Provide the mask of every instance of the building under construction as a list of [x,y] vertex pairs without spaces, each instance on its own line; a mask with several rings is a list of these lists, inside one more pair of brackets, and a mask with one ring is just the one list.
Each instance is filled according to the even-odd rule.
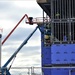
[[[11,61],[11,60],[15,58],[17,54],[20,50],[27,42],[37,29],[39,28],[39,29],[41,33],[41,62],[42,66],[41,64],[42,75],[75,75],[75,0],[36,0],[39,6],[42,8],[43,12],[43,22],[36,22],[37,20],[36,18],[34,23],[33,18],[34,17],[29,17],[25,14],[22,18],[14,28],[8,35],[4,40],[2,43],[3,44],[7,39],[20,23],[26,16],[28,20],[28,22],[25,22],[32,25],[35,23],[39,24],[38,25],[35,29],[20,46],[4,65],[1,69],[0,71],[0,75],[7,75],[11,75],[9,71],[9,70],[10,69],[12,65],[11,64],[9,69],[7,67],[7,66]],[[31,74],[29,74],[29,71],[28,74],[29,75],[38,75],[32,72],[34,71],[31,71]],[[46,14],[46,15],[44,14],[45,12]],[[6,74],[5,73],[6,71]]]
[[[45,13],[46,11],[46,14],[50,17],[50,21],[46,23],[44,23],[44,26],[42,28],[44,32],[43,35],[41,32],[41,39],[44,39],[41,42],[41,54],[42,58],[41,56],[42,62],[41,60],[42,64],[42,67],[48,67],[43,69],[42,70],[43,74],[46,75],[75,75],[75,67],[74,69],[75,65],[75,0],[37,0],[37,2],[41,8],[42,8]],[[44,18],[44,14],[43,12],[43,16]]]

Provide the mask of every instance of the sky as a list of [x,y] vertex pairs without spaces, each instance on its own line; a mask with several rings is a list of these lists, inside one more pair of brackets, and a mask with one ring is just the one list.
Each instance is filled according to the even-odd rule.
[[[4,29],[3,30],[2,35],[2,42],[4,39],[8,34],[14,27],[19,21],[23,16],[24,14],[28,14],[28,16],[36,18],[37,17],[43,16],[42,15],[42,11],[41,7],[37,4],[36,0],[0,0],[0,28]],[[34,66],[38,67],[39,66],[40,68],[41,64],[41,38],[40,40],[41,36],[39,29],[38,29],[30,39],[27,44],[23,47],[17,55],[15,60],[12,66],[13,67],[36,67]],[[25,18],[22,22],[17,28],[14,32],[2,46],[2,67],[12,55],[18,48],[21,44],[27,37],[35,28],[37,26],[36,24],[32,25],[26,24],[25,22]]]

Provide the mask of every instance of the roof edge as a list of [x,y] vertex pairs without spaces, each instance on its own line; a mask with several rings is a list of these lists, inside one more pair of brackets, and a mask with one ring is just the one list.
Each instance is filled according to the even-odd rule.
[[36,0],[38,4],[39,3],[47,3],[49,1],[47,0]]

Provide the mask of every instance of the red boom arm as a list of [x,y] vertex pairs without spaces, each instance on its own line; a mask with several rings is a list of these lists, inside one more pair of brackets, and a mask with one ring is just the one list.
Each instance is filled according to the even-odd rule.
[[30,21],[27,14],[25,14],[21,19],[11,31],[2,42],[2,46],[5,42],[14,31],[22,21],[25,17],[27,18],[29,22],[30,22]]

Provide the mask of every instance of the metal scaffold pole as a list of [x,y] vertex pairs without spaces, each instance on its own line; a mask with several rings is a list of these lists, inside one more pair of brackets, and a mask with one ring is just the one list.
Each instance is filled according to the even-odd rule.
[[1,67],[1,40],[2,34],[0,32],[0,69]]
[[1,44],[2,35],[2,31],[4,30],[0,29],[0,75],[1,73],[1,50],[2,42]]

